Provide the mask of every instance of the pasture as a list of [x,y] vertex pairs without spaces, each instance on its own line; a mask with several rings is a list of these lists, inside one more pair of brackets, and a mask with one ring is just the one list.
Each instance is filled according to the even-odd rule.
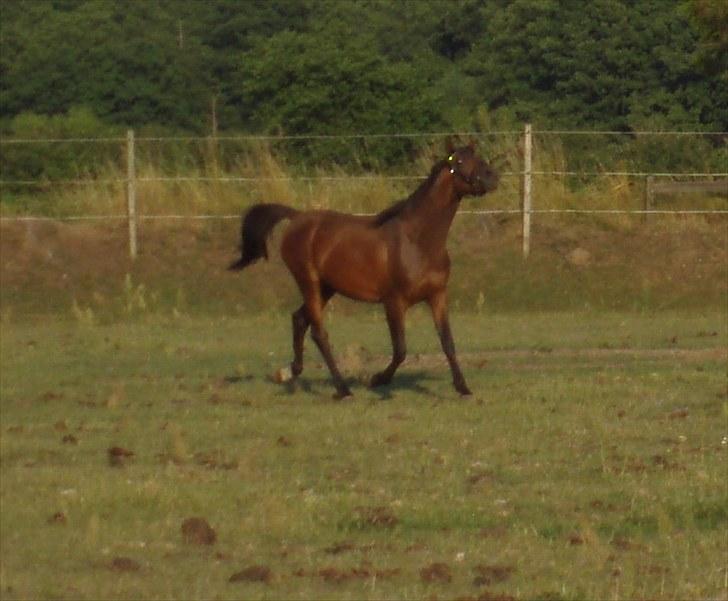
[[[2,321],[1,535],[0,593],[4,599],[539,599],[719,599],[726,595],[726,314],[720,311],[494,313],[456,310],[451,318],[460,359],[474,395],[462,399],[455,392],[428,313],[415,309],[407,316],[409,356],[390,386],[372,392],[362,383],[389,360],[389,338],[380,311],[333,311],[326,319],[333,347],[355,397],[333,402],[328,373],[311,341],[307,340],[304,374],[296,386],[272,381],[271,375],[290,361],[290,316],[277,311],[246,316],[156,313],[100,322],[77,306],[75,316]],[[182,534],[184,520],[202,517],[215,533],[205,530]]]

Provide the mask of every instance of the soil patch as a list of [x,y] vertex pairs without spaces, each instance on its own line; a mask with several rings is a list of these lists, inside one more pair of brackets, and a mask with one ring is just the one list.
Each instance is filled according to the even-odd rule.
[[182,523],[181,530],[184,541],[188,544],[201,545],[211,545],[215,543],[217,536],[215,532],[204,518],[193,517],[187,519]]

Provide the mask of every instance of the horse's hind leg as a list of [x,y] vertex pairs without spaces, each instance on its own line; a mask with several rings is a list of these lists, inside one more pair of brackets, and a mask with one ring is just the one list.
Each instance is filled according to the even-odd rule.
[[391,380],[396,370],[406,357],[406,347],[404,323],[405,308],[401,302],[389,302],[385,304],[386,315],[391,337],[393,352],[390,364],[382,371],[374,375],[371,379],[370,386],[375,387],[388,384]]
[[335,362],[326,330],[323,326],[323,309],[326,302],[333,292],[329,292],[328,297],[318,284],[313,282],[298,282],[305,300],[304,304],[313,339],[322,355],[333,379],[336,390],[335,398],[340,399],[352,395],[351,391],[345,382]]
[[[291,372],[293,377],[297,377],[303,371],[303,355],[305,335],[309,327],[310,323],[307,314],[306,304],[304,303],[301,307],[292,314],[293,348],[294,354],[294,358],[291,364]],[[328,301],[333,295],[334,291],[326,286],[321,286],[321,297],[322,309]]]
[[302,305],[299,309],[292,314],[293,346],[294,358],[291,364],[291,372],[293,377],[297,377],[303,371],[303,350],[305,334],[309,326],[309,322],[306,313],[305,305]]

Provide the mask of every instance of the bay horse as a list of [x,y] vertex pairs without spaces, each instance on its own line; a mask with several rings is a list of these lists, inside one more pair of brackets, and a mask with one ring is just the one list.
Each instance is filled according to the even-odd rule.
[[404,320],[407,308],[424,300],[429,304],[442,347],[452,374],[454,387],[462,396],[471,394],[457,360],[448,315],[446,290],[450,271],[450,261],[446,247],[447,236],[461,199],[468,195],[479,196],[496,189],[499,177],[497,171],[477,154],[473,143],[457,148],[448,140],[446,158],[435,163],[429,175],[409,197],[373,216],[358,216],[326,210],[301,211],[281,204],[258,204],[249,209],[242,219],[242,257],[228,268],[239,271],[261,258],[268,258],[266,240],[276,224],[285,219],[291,220],[281,240],[281,255],[301,291],[304,302],[292,315],[293,343],[292,376],[297,377],[303,370],[303,343],[308,328],[331,374],[336,391],[334,398],[341,399],[352,394],[337,367],[323,322],[323,309],[335,293],[357,300],[383,304],[393,347],[392,360],[386,368],[372,377],[370,383],[372,387],[388,384],[406,355]]

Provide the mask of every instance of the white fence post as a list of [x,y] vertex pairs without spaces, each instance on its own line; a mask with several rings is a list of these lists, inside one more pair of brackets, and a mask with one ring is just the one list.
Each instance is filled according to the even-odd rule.
[[137,253],[137,224],[136,201],[135,155],[135,139],[133,130],[127,130],[127,206],[129,237],[129,252],[132,260],[136,259]]
[[524,132],[524,161],[523,184],[522,212],[523,226],[523,255],[524,259],[528,258],[530,251],[530,240],[532,200],[532,127],[530,123],[525,125]]

